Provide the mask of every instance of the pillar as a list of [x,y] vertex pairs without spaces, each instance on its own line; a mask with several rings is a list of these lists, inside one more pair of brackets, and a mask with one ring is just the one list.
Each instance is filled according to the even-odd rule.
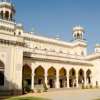
[[86,71],[84,71],[84,86],[88,85],[87,84],[86,73]]
[[67,77],[66,75],[67,79],[67,88],[69,88],[69,71],[67,71]]
[[56,88],[59,88],[60,87],[59,80],[59,70],[57,70],[56,77]]
[[[34,87],[34,68],[32,68],[32,74],[31,79],[32,77],[31,82],[31,88],[33,91]],[[33,66],[32,65],[32,67],[33,67]]]
[[76,71],[76,87],[78,88],[79,87],[78,80],[78,71]]
[[45,72],[45,83],[48,88],[48,78],[47,80],[48,74],[46,69]]

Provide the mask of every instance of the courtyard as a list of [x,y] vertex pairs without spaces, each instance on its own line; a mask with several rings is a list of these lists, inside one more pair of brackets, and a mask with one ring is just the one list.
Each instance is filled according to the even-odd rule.
[[1,100],[100,100],[100,89],[61,89],[55,90],[56,89],[52,90],[47,91],[49,92],[39,93],[31,93],[24,95],[20,96],[16,97],[18,96],[14,97],[9,97],[4,99],[0,99]]
[[65,90],[67,89],[64,89],[60,90],[55,90],[57,91],[53,90],[52,90],[48,92],[43,93],[29,94],[28,94],[23,97],[28,96],[30,97],[31,96],[35,97],[46,98],[50,100],[99,100],[100,96],[100,89],[83,89],[85,90],[77,89],[73,89]]

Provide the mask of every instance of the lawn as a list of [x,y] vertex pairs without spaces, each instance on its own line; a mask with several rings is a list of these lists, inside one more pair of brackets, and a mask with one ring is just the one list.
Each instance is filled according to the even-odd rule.
[[6,100],[49,100],[47,99],[40,98],[34,97],[11,97],[13,98],[5,99]]

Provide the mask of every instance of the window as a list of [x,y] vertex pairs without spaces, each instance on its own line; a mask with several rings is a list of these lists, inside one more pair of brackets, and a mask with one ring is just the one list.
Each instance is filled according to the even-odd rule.
[[0,86],[3,86],[4,84],[4,72],[2,71],[0,71]]
[[3,12],[2,10],[0,16],[2,20],[3,18]]
[[9,12],[7,11],[6,10],[5,15],[6,20],[10,19],[9,18]]
[[19,32],[19,35],[21,35],[21,32]]

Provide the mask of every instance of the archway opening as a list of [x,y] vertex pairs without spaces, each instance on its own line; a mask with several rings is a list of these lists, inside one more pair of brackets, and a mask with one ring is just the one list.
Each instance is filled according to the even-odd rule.
[[59,76],[60,88],[66,87],[67,85],[67,84],[66,71],[64,68],[61,68],[59,72]]
[[1,60],[0,63],[0,86],[4,86],[4,67],[5,67],[3,62]]
[[78,73],[78,84],[81,85],[84,83],[84,72],[81,68]]
[[90,84],[91,84],[91,73],[92,75],[91,70],[88,69],[86,73],[87,83]]
[[49,67],[48,74],[48,86],[51,88],[55,88],[56,75],[56,71],[55,68],[51,67],[50,69]]
[[9,12],[7,10],[5,13],[5,19],[8,20],[9,20]]
[[3,11],[1,11],[0,14],[0,18],[3,19]]
[[76,87],[76,74],[75,69],[72,68],[69,72],[69,87]]
[[23,67],[22,74],[22,83],[23,93],[27,91],[28,93],[31,89],[31,77],[32,71],[29,65],[25,64]]
[[40,85],[44,84],[44,71],[43,67],[40,66],[36,68],[35,71],[35,78],[34,76],[35,81],[35,85]]

